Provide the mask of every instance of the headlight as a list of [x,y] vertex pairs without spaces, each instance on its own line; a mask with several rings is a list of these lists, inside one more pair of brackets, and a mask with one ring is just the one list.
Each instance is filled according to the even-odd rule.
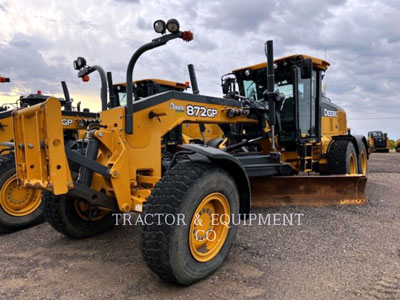
[[153,25],[155,32],[162,34],[164,34],[166,30],[166,25],[164,21],[162,20],[156,20]]
[[86,66],[86,60],[82,57],[78,57],[77,61],[79,69],[80,68],[82,68]]
[[174,33],[178,33],[180,28],[179,22],[175,19],[170,19],[169,21],[168,19],[167,25],[166,25],[169,32]]
[[78,57],[77,60],[74,61],[73,64],[74,69],[79,70],[86,66],[86,60],[82,57]]

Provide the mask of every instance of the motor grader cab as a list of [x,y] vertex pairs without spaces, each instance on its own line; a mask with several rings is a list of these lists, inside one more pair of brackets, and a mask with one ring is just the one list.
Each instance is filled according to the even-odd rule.
[[[186,91],[189,86],[189,84],[170,81],[159,79],[143,79],[141,80],[137,80],[133,82],[133,87],[134,95],[133,97],[134,101],[138,101],[142,99],[156,94],[161,93],[168,91],[179,91],[181,92]],[[114,89],[117,101],[118,101],[118,106],[121,105],[123,106],[126,105],[126,83],[119,83],[114,85]]]
[[[132,212],[141,213],[141,250],[148,267],[162,278],[171,282],[187,285],[202,279],[216,270],[226,258],[234,240],[239,219],[248,217],[252,202],[266,201],[269,206],[274,199],[277,205],[301,204],[305,205],[350,204],[364,203],[366,199],[364,191],[366,180],[365,175],[311,176],[295,176],[301,169],[301,162],[283,162],[284,152],[279,150],[279,124],[275,108],[284,100],[282,94],[275,90],[272,42],[268,42],[268,67],[264,79],[267,88],[258,100],[214,97],[168,90],[133,102],[133,73],[136,62],[143,53],[178,38],[189,42],[193,37],[192,32],[180,31],[178,22],[174,19],[166,22],[159,20],[154,23],[154,30],[163,35],[142,46],[133,54],[127,68],[126,85],[127,102],[125,107],[107,107],[101,112],[98,126],[87,131],[88,144],[84,155],[66,146],[62,135],[60,103],[52,97],[43,104],[16,111],[13,116],[14,131],[16,143],[22,146],[15,149],[19,183],[26,187],[39,187],[46,190],[43,197],[48,222],[58,231],[65,235],[76,238],[85,238],[111,229],[117,221],[113,213]],[[215,147],[204,144],[182,144],[173,155],[163,155],[161,137],[182,123],[203,124],[217,124],[224,132],[227,146]],[[286,184],[285,189],[266,190],[264,186],[275,186]],[[302,154],[301,159],[307,160],[317,148],[312,147],[313,152]],[[303,151],[314,136],[311,132]]]
[[[44,95],[39,91],[35,94],[31,94],[27,96],[21,96],[16,103],[4,104],[3,106],[4,110],[0,114],[0,202],[0,233],[8,233],[40,223],[43,219],[43,207],[41,199],[41,190],[19,186],[17,183],[14,155],[14,137],[12,119],[12,108],[22,109],[31,107],[38,104],[42,104],[51,96]],[[86,128],[89,124],[97,122],[98,114],[86,111],[81,112],[73,108],[66,83],[62,81],[62,85],[65,99],[59,98],[57,99],[62,109],[62,117],[60,123],[63,129],[63,136],[65,143],[72,148],[76,147],[86,131]]]
[[383,152],[388,153],[389,151],[389,140],[387,136],[387,133],[383,133],[382,131],[370,131],[372,132],[368,132],[368,138],[369,148],[371,153],[376,152]]
[[[283,100],[276,103],[276,110],[277,148],[280,152],[282,161],[290,164],[298,172],[317,172],[323,174],[366,174],[367,170],[368,149],[366,137],[350,134],[347,125],[346,114],[343,109],[336,105],[322,93],[322,81],[329,63],[321,59],[304,55],[291,55],[274,61],[275,89],[284,95]],[[226,98],[233,98],[242,101],[249,101],[256,102],[263,98],[266,90],[267,63],[260,64],[238,69],[222,77],[222,84]]]

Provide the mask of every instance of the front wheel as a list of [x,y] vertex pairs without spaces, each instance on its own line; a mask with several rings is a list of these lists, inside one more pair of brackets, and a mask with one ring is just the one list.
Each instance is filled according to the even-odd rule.
[[15,166],[14,153],[0,157],[0,233],[8,233],[35,225],[40,223],[44,220],[43,215],[43,207],[41,199],[41,191],[37,189],[26,188],[18,185]]
[[[184,285],[189,285],[208,276],[216,270],[223,263],[233,243],[237,230],[239,214],[239,194],[233,178],[225,170],[208,163],[196,162],[179,163],[162,177],[153,190],[146,204],[144,214],[147,221],[154,219],[151,223],[145,222],[141,229],[141,248],[144,259],[150,269],[166,281]],[[161,215],[160,222],[153,224],[155,215]],[[173,216],[176,222],[172,222]]]

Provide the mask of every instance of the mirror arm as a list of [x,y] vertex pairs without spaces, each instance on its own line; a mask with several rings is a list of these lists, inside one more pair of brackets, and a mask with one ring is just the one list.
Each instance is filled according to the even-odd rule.
[[99,66],[95,65],[94,66],[86,67],[83,69],[79,71],[78,76],[79,78],[83,78],[85,76],[90,74],[95,71],[98,71],[100,75],[101,83],[101,93],[100,91],[102,106],[102,111],[108,110],[107,109],[107,81],[105,72],[103,68]]

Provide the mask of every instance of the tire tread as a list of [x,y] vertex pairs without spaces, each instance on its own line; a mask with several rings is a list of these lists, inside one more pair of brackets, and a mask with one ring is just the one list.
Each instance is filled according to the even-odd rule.
[[[155,186],[151,194],[146,203],[144,214],[149,213],[165,212],[166,213],[177,214],[183,195],[188,191],[191,185],[207,171],[210,170],[211,165],[207,163],[197,162],[187,162],[178,164],[165,174]],[[143,258],[149,268],[163,279],[171,283],[180,284],[174,276],[169,261],[169,243],[171,231],[171,227],[161,222],[161,225],[147,226],[141,226],[141,247]]]

